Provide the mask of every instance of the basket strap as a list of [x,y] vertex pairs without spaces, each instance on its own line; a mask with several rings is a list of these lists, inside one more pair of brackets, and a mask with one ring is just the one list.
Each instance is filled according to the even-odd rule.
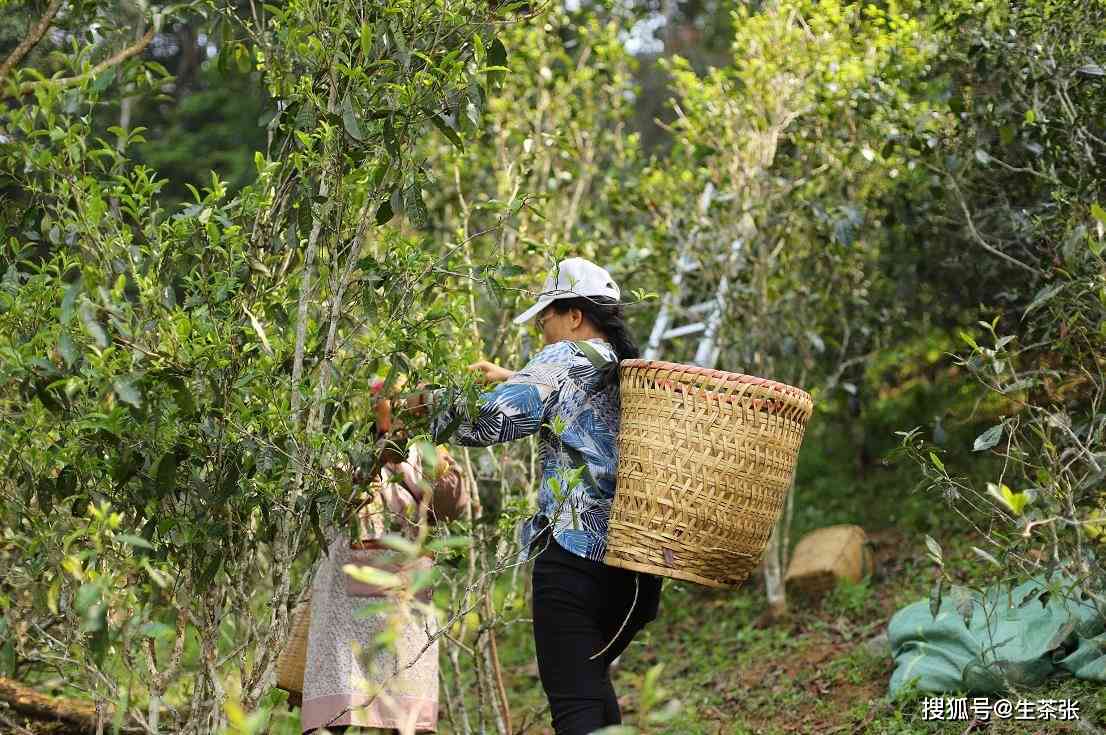
[[601,376],[601,384],[605,385],[612,372],[617,372],[619,365],[618,360],[610,360],[599,353],[594,347],[583,340],[573,341],[589,360]]
[[[610,373],[618,370],[619,365],[617,360],[612,360],[603,356],[594,347],[583,340],[573,341],[581,350],[601,375],[601,384],[605,384]],[[594,488],[598,490],[599,486],[582,454],[577,448],[564,444],[565,448],[571,457],[576,467],[582,467],[584,475]]]

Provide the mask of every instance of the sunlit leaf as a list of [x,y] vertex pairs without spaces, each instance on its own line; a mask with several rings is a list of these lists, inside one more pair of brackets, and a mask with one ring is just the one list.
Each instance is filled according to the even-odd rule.
[[925,541],[928,551],[935,562],[940,565],[943,564],[943,555],[941,547],[937,541],[927,534],[925,537]]
[[379,543],[391,549],[413,558],[417,556],[419,552],[419,548],[416,544],[401,536],[394,534],[387,534],[378,539]]
[[108,337],[103,327],[97,319],[95,306],[89,300],[85,300],[80,304],[79,311],[80,319],[83,327],[98,347],[102,349],[108,347]]
[[972,546],[972,551],[985,560],[997,567],[1001,568],[1001,563],[992,555],[986,551],[976,546]]
[[113,382],[113,390],[121,401],[140,409],[142,405],[142,396],[141,392],[136,385],[132,377],[118,377]]
[[368,566],[362,566],[351,564],[346,564],[342,567],[342,571],[357,581],[377,587],[388,588],[396,588],[403,586],[403,580],[398,575]]
[[148,549],[152,549],[155,547],[148,541],[141,537],[128,534],[121,534],[116,535],[116,539],[122,543],[132,546]]
[[1026,492],[1014,492],[1007,485],[1003,484],[987,483],[987,493],[996,499],[1016,516],[1020,516],[1031,497]]
[[984,451],[990,449],[998,444],[1003,434],[1004,428],[1004,424],[999,424],[990,428],[976,438],[973,447],[973,451]]

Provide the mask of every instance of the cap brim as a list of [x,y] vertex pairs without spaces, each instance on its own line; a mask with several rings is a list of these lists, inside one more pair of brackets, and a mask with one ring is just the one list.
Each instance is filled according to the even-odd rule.
[[556,298],[552,298],[542,297],[533,305],[525,311],[514,318],[512,323],[519,325],[526,323],[539,313]]

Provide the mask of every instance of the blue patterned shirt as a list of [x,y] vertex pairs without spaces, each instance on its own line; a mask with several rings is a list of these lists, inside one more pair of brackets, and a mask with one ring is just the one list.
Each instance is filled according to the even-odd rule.
[[[467,446],[484,446],[519,439],[538,432],[542,474],[537,513],[522,523],[519,536],[523,559],[527,558],[533,536],[549,524],[557,542],[568,552],[600,562],[605,555],[609,518],[615,487],[620,400],[618,384],[602,387],[602,375],[574,341],[561,341],[548,345],[538,352],[525,367],[481,397],[481,406],[476,417],[462,419],[448,441]],[[442,390],[434,392],[431,432],[436,441],[464,408]],[[579,483],[559,493],[554,492],[558,471],[577,466],[566,446],[577,449],[591,473],[584,473]],[[588,340],[605,359],[618,361],[612,346],[603,339]],[[550,427],[558,416],[565,427],[559,437]]]

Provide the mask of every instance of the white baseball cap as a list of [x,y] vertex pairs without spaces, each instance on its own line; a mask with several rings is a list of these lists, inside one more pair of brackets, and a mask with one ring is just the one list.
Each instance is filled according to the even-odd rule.
[[620,290],[607,270],[583,258],[573,257],[560,262],[553,273],[548,276],[535,304],[513,319],[514,324],[523,324],[539,313],[554,300],[586,296],[604,296],[620,301]]

